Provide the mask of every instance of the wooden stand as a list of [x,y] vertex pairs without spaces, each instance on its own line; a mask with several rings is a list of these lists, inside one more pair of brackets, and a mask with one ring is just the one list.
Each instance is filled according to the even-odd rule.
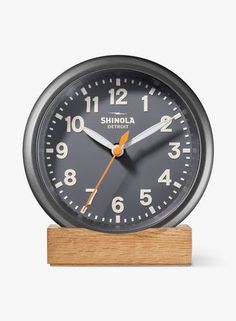
[[174,228],[152,228],[139,232],[123,234],[114,234],[97,232],[82,228],[63,228],[56,225],[50,225],[47,230],[48,262],[51,265],[144,265],[192,265],[192,231],[190,227],[186,225],[181,225]]

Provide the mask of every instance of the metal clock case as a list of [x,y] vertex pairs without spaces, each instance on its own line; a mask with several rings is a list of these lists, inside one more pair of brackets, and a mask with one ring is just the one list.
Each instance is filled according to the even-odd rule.
[[169,70],[153,62],[136,57],[124,56],[106,56],[84,62],[69,69],[52,82],[41,95],[33,108],[26,127],[23,150],[25,169],[30,186],[37,200],[52,219],[62,226],[81,226],[104,232],[131,232],[154,226],[176,226],[191,212],[203,194],[211,173],[213,158],[213,141],[211,129],[207,116],[201,103],[192,90],[177,76]]

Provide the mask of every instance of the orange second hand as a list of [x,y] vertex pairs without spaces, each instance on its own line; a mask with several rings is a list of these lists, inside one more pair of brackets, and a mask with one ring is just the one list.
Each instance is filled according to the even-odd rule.
[[113,156],[111,160],[109,162],[102,175],[98,181],[95,187],[93,192],[90,195],[90,196],[87,201],[84,207],[87,208],[94,195],[95,192],[96,194],[96,191],[99,187],[106,175],[109,169],[112,164],[112,163],[116,157],[117,156]]
[[[119,155],[114,155],[110,161],[109,162],[102,175],[98,181],[95,187],[93,192],[91,194],[83,208],[84,209],[86,210],[89,205],[90,205],[90,201],[93,199],[94,195],[97,191],[99,187],[107,173],[112,164],[112,163],[117,156],[121,156]],[[120,138],[118,146],[119,148],[119,152],[120,154],[124,146],[128,139],[129,135],[129,131],[126,131]]]

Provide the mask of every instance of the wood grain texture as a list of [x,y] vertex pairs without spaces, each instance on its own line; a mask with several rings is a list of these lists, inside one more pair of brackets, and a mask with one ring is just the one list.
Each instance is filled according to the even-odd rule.
[[171,228],[151,228],[139,232],[123,234],[117,234],[103,233],[81,228],[63,228],[56,225],[50,225],[47,230],[48,263],[51,265],[192,265],[192,229],[186,225],[182,225]]

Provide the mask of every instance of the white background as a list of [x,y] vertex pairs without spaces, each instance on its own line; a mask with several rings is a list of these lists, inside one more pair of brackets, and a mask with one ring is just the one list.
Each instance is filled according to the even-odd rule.
[[[127,1],[48,1],[21,1],[3,1],[0,10],[0,40],[1,120],[0,131],[1,171],[0,175],[1,197],[1,230],[0,319],[5,321],[12,320],[139,320],[206,320],[213,319],[236,320],[235,306],[235,247],[236,243],[235,230],[235,169],[236,165],[235,138],[235,80],[236,64],[235,35],[236,25],[234,1]],[[35,200],[26,181],[22,160],[22,140],[26,120],[35,101],[44,88],[59,74],[73,65],[93,57],[107,54],[124,54],[140,56],[158,62],[175,72],[189,84],[199,97],[205,107],[212,124],[215,142],[215,159],[213,173],[207,189],[199,204],[186,221],[193,229],[193,267],[51,267],[46,264],[46,228],[52,222]]]

